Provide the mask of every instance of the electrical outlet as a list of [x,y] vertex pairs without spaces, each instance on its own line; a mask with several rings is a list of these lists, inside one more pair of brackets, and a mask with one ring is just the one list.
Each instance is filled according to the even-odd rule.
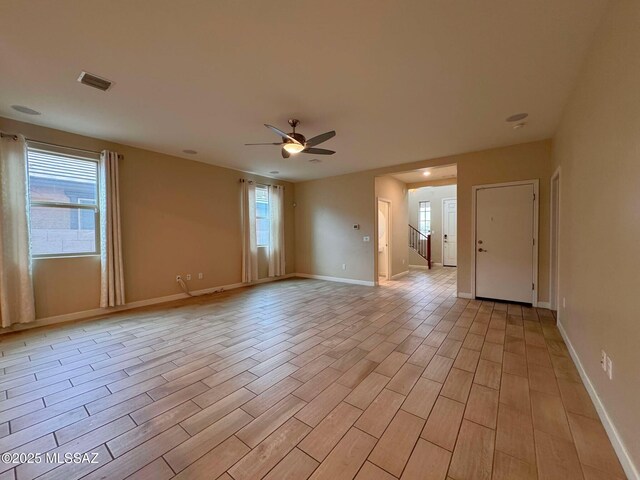
[[186,280],[189,281],[191,280],[191,274],[187,274],[186,276]]
[[370,242],[370,236],[364,236],[363,238],[363,242]]
[[176,278],[176,282],[179,282],[182,278],[182,276],[181,275],[177,275]]
[[203,273],[198,273],[198,279],[202,280],[204,276]]
[[342,270],[346,270],[346,264],[342,264]]
[[402,264],[405,265],[405,259],[402,259]]
[[607,356],[605,351],[603,350],[601,350],[601,366],[602,368],[606,373],[607,369]]
[[607,369],[606,367],[608,377],[611,381],[612,379],[612,361],[610,357],[608,355],[607,360]]

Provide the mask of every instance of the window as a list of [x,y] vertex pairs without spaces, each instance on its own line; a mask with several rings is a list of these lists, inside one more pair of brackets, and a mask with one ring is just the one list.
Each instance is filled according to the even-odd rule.
[[29,191],[30,201],[30,228],[32,257],[84,255],[94,255],[99,253],[98,163],[98,155],[84,154],[70,150],[46,150],[29,145],[28,152]]
[[269,206],[269,196],[268,187],[261,185],[256,185],[256,239],[258,247],[268,247],[270,242],[270,229]]
[[431,231],[430,225],[431,219],[430,201],[420,201],[419,204],[419,209],[418,228],[421,233],[425,235],[429,235]]

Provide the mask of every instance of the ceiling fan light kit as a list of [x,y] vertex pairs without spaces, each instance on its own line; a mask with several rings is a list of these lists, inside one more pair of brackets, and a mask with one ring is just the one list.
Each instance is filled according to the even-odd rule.
[[287,133],[269,124],[264,125],[282,138],[281,143],[253,143],[244,145],[276,145],[281,147],[281,154],[283,158],[288,158],[299,153],[305,153],[319,155],[333,155],[336,151],[320,148],[314,148],[315,146],[332,138],[336,135],[336,131],[330,131],[320,135],[310,138],[308,141],[305,136],[295,131],[300,122],[296,119],[290,119],[288,122],[294,131]]

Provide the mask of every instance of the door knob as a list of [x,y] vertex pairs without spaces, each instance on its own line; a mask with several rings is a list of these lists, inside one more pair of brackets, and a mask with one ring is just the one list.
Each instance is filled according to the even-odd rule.
[[482,240],[478,240],[477,244],[478,243],[479,244],[483,244],[483,241]]
[[480,248],[479,247],[478,252],[487,252],[487,250],[482,248]]

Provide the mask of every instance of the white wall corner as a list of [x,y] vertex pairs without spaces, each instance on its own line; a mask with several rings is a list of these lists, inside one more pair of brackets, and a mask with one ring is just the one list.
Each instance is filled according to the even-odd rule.
[[550,302],[542,302],[538,301],[537,303],[537,307],[540,308],[550,309]]
[[461,292],[457,292],[457,296],[458,298],[467,299],[472,299],[473,297],[471,293]]
[[557,326],[578,371],[584,385],[595,407],[601,421],[610,440],[625,473],[629,479],[640,480],[640,475],[638,469],[634,464],[616,428],[606,410],[585,370],[579,357],[569,338],[567,333],[562,324],[558,321]]

